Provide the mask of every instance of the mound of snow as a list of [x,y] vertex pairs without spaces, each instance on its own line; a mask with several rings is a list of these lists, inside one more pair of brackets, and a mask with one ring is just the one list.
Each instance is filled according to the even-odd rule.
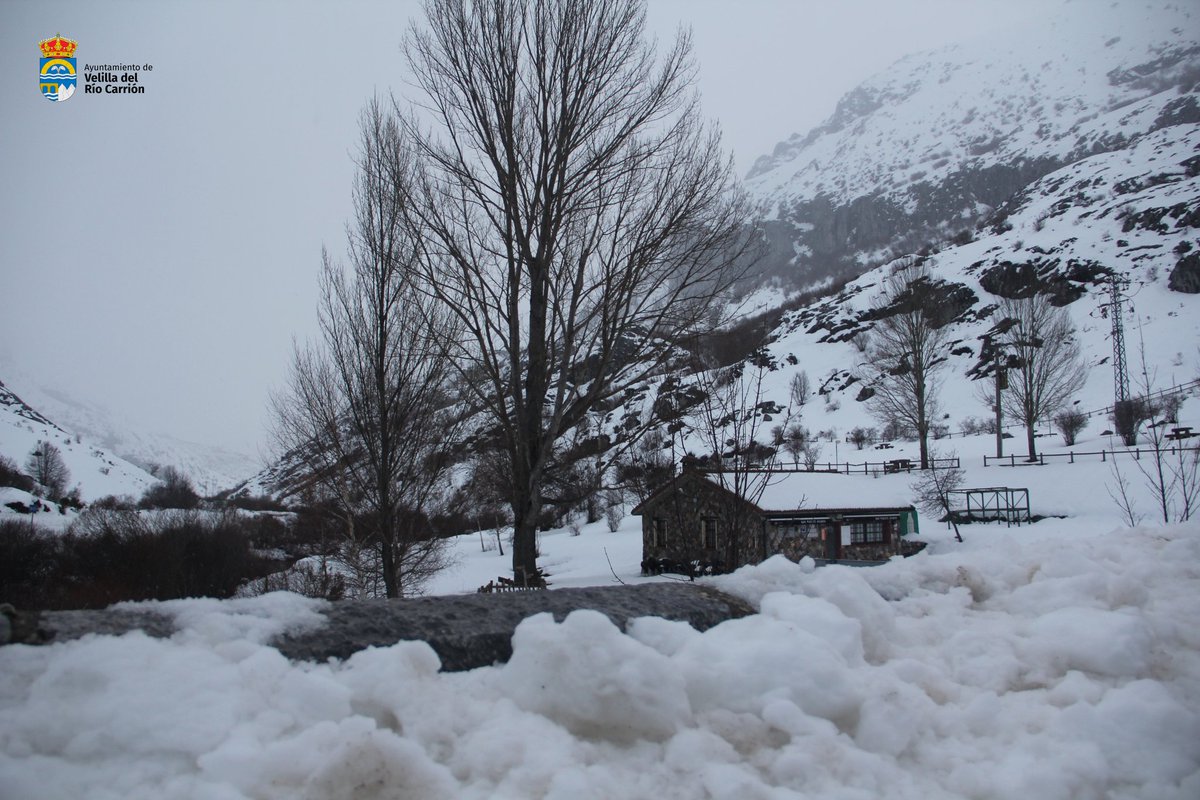
[[49,646],[0,648],[0,784],[12,798],[123,797],[321,798],[422,797],[860,797],[941,798],[1197,797],[1200,786],[1200,524],[1060,536],[1055,529],[975,527],[968,542],[871,569],[793,564],[778,558],[712,582],[756,604],[761,613],[699,633],[683,624],[645,617],[623,633],[595,612],[578,612],[558,624],[545,614],[527,619],[516,631],[511,662],[466,673],[441,674],[437,657],[425,643],[404,642],[326,664],[291,663],[263,643],[273,632],[313,623],[317,602],[280,594],[233,602],[177,601],[166,605],[185,628],[171,639],[97,636]]

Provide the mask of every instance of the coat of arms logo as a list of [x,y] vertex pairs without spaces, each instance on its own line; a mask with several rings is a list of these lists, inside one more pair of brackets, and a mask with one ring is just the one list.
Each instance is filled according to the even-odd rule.
[[53,38],[41,41],[39,45],[42,56],[40,60],[39,81],[42,94],[51,101],[60,102],[70,98],[76,90],[77,78],[76,60],[74,55],[79,43],[56,34]]

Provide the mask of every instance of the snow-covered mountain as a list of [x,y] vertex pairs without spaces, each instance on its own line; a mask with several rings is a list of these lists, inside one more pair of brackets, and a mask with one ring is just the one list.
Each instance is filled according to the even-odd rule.
[[186,441],[167,435],[141,430],[135,422],[123,418],[120,414],[57,389],[46,387],[15,370],[9,369],[5,376],[9,386],[33,407],[72,433],[76,433],[107,451],[116,454],[147,471],[159,466],[174,466],[189,476],[201,495],[207,496],[236,485],[261,469],[260,459],[214,445]]
[[[786,406],[790,378],[803,369],[824,401],[806,405],[802,422],[813,431],[846,431],[871,422],[857,399],[863,356],[853,339],[873,326],[871,307],[888,275],[899,263],[923,260],[936,279],[950,333],[949,366],[942,403],[951,431],[963,418],[988,414],[974,392],[975,381],[989,366],[981,360],[997,299],[1039,292],[1068,307],[1091,371],[1088,383],[1077,399],[1082,409],[1099,411],[1112,402],[1110,322],[1098,312],[1110,275],[1131,280],[1126,326],[1133,367],[1142,341],[1158,386],[1189,382],[1200,375],[1200,26],[1200,7],[1158,1],[1107,4],[1072,2],[1035,26],[993,39],[910,56],[846,95],[823,126],[785,141],[752,168],[746,187],[759,200],[772,249],[750,304],[755,313],[785,301],[787,288],[812,287],[837,276],[844,287],[803,307],[792,307],[768,336],[767,358],[773,369],[764,384],[767,401]],[[688,379],[672,379],[629,394],[604,423],[612,435],[632,416],[695,402]],[[244,493],[294,494],[305,454],[291,453],[241,488]]]
[[[942,401],[951,431],[967,416],[986,416],[987,408],[976,398],[972,380],[989,366],[981,360],[984,338],[997,321],[992,313],[999,298],[1025,295],[1034,290],[1067,307],[1090,370],[1087,384],[1077,398],[1081,410],[1097,411],[1113,402],[1111,319],[1101,316],[1109,275],[1115,273],[1131,280],[1124,317],[1131,376],[1137,385],[1143,346],[1148,370],[1158,389],[1191,382],[1200,375],[1200,298],[1196,267],[1200,244],[1200,124],[1192,123],[1159,130],[1125,149],[1086,158],[1043,177],[1004,206],[978,240],[946,248],[925,257],[907,257],[865,273],[828,298],[785,315],[768,348],[776,373],[768,381],[768,399],[787,402],[787,383],[796,371],[806,370],[826,402],[809,404],[805,421],[811,428],[843,431],[864,423],[856,382],[866,356],[856,347],[856,338],[873,327],[872,305],[881,294],[884,281],[896,266],[921,259],[936,278],[944,318],[949,319],[948,366]],[[1102,414],[1096,427],[1110,426]]]
[[127,495],[138,497],[158,480],[146,471],[82,436],[64,429],[0,382],[0,453],[22,468],[29,453],[43,441],[52,443],[57,447],[70,474],[69,487],[78,486],[83,500],[88,501],[108,495]]
[[1053,16],[992,40],[970,42],[904,58],[843,97],[830,119],[810,132],[791,136],[753,165],[745,184],[762,206],[772,250],[766,271],[791,286],[811,285],[834,275],[858,274],[862,269],[955,237],[971,238],[976,225],[1043,176],[1091,155],[1124,150],[1151,134],[1179,124],[1200,121],[1197,84],[1200,79],[1200,8],[1185,2],[1076,2],[1068,2]]

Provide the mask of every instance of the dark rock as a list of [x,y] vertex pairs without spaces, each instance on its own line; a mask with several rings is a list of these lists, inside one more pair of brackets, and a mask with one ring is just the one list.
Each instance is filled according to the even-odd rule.
[[1200,252],[1195,252],[1178,260],[1168,279],[1168,288],[1174,291],[1191,294],[1200,293]]

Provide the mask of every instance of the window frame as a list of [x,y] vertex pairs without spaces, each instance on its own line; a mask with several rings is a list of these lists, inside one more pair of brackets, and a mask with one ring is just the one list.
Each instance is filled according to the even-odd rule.
[[887,544],[887,528],[884,520],[877,518],[849,520],[850,530],[850,542],[851,546],[878,544]]

